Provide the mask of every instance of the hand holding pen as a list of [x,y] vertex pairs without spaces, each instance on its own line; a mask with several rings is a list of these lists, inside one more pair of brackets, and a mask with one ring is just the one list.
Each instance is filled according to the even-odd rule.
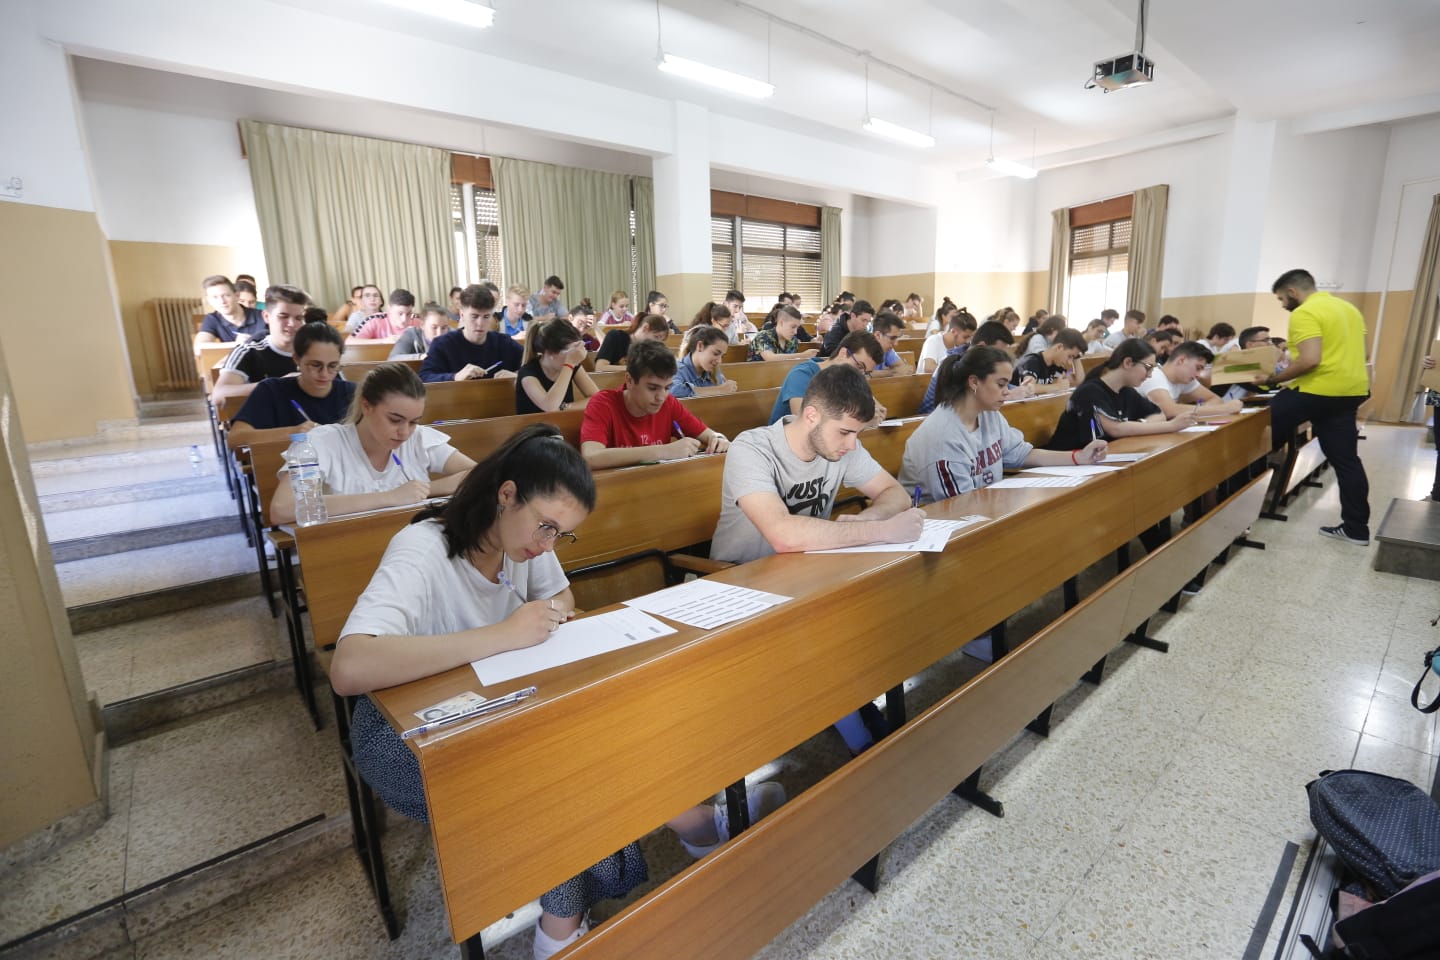
[[307,432],[312,429],[315,425],[310,419],[307,413],[298,401],[292,399],[290,402],[292,406],[302,418],[302,422],[294,428],[300,432]]
[[[392,490],[392,506],[403,506],[421,502],[428,499],[430,495],[430,481],[428,477],[417,479],[409,480]],[[396,453],[392,452],[392,461],[400,469],[402,477],[406,476],[404,465]]]

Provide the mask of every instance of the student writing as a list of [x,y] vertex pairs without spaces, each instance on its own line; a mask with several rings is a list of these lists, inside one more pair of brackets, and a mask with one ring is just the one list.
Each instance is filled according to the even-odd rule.
[[[370,370],[358,389],[349,415],[343,423],[316,426],[308,435],[317,455],[324,483],[326,514],[334,516],[417,503],[433,496],[446,496],[453,492],[475,462],[452,447],[446,434],[420,423],[425,407],[425,387],[413,371],[403,364],[386,362]],[[290,484],[282,479],[269,506],[272,524],[294,521],[294,499]]]
[[[839,344],[832,357],[823,360],[811,359],[799,363],[788,373],[781,385],[768,422],[773,424],[786,416],[799,414],[810,383],[821,371],[833,365],[853,366],[869,378],[883,358],[884,352],[877,338],[868,332],[861,331],[848,334]],[[886,411],[877,403],[876,417],[884,419]]]
[[1199,342],[1187,341],[1175,346],[1166,361],[1154,369],[1141,388],[1141,392],[1159,407],[1168,418],[1173,418],[1182,412],[1183,406],[1192,406],[1198,416],[1235,413],[1242,409],[1242,401],[1223,401],[1197,379],[1213,359],[1212,352]]
[[627,357],[625,381],[620,388],[599,391],[588,402],[581,428],[581,453],[593,470],[629,466],[645,462],[683,459],[700,452],[723,453],[730,445],[724,436],[709,428],[669,393],[677,368],[675,357],[662,342],[648,340],[633,344]]
[[721,370],[721,363],[729,343],[727,332],[718,327],[712,326],[692,330],[688,343],[688,351],[679,361],[676,372],[672,380],[671,395],[678,399],[730,394],[736,392],[737,384],[733,381],[727,380]]
[[432,341],[420,371],[420,378],[426,382],[513,377],[524,357],[520,345],[509,337],[496,331],[494,315],[495,296],[486,286],[477,284],[468,286],[461,292],[460,329],[443,335]]
[[919,489],[921,504],[953,497],[988,486],[1002,478],[1004,470],[1031,466],[1092,464],[1104,459],[1106,442],[1096,439],[1067,452],[1036,450],[1000,411],[1012,372],[1012,360],[1006,352],[995,347],[973,346],[963,356],[947,358],[940,368],[935,409],[907,440],[899,481],[906,490]]
[[293,338],[294,358],[298,368],[298,376],[266,379],[258,383],[230,424],[230,438],[237,442],[253,435],[255,431],[289,427],[292,432],[306,432],[318,424],[335,423],[345,418],[351,406],[356,385],[339,378],[339,371],[344,344],[340,334],[326,322],[304,324]]
[[1071,396],[1046,447],[1053,450],[1066,450],[1082,447],[1097,436],[1108,439],[1177,432],[1195,423],[1194,411],[1186,406],[1176,417],[1167,419],[1158,406],[1138,391],[1155,367],[1155,351],[1145,340],[1131,338],[1121,342],[1102,365],[1093,369],[1085,381]]
[[[553,548],[559,540],[575,540],[575,531],[596,505],[595,481],[583,461],[550,424],[539,424],[523,429],[472,470],[449,503],[421,515],[392,539],[376,571],[342,628],[330,675],[336,693],[357,697],[350,740],[357,769],[390,808],[411,818],[429,821],[422,780],[415,756],[366,695],[373,691],[433,675],[494,654],[541,644],[574,612],[574,598]],[[535,932],[534,957],[546,959],[588,932],[584,914],[598,900],[622,896],[647,879],[648,869],[637,844],[633,843],[541,896],[542,915]],[[712,805],[702,803],[669,822],[692,855],[702,856],[726,838],[725,820]],[[758,819],[785,799],[777,784],[763,784],[751,793],[751,817]]]

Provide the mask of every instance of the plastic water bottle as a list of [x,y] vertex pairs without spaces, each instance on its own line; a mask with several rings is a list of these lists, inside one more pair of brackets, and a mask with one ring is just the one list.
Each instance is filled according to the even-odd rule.
[[317,454],[306,433],[291,434],[292,443],[285,454],[289,477],[294,499],[296,521],[299,526],[303,527],[325,522],[328,518],[323,497],[323,478],[319,467]]
[[189,449],[189,460],[192,470],[192,476],[201,476],[203,469],[203,463],[202,456],[197,445],[191,445]]

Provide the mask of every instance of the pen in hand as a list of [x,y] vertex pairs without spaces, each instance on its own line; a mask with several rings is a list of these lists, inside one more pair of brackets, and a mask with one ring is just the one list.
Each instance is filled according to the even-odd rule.
[[918,484],[914,489],[912,499],[912,508],[919,508],[922,495],[922,487]]

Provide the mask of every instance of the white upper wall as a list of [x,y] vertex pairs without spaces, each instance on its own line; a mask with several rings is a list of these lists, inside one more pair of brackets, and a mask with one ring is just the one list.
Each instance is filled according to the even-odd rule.
[[1296,137],[1282,130],[1276,135],[1264,215],[1264,234],[1259,256],[1256,291],[1268,291],[1273,280],[1289,269],[1300,267],[1310,270],[1320,284],[1334,284],[1343,291],[1368,290],[1371,253],[1389,133],[1386,127],[1364,127]]
[[1413,290],[1433,198],[1440,190],[1440,115],[1396,125],[1392,127],[1386,156],[1372,246],[1368,290]]

